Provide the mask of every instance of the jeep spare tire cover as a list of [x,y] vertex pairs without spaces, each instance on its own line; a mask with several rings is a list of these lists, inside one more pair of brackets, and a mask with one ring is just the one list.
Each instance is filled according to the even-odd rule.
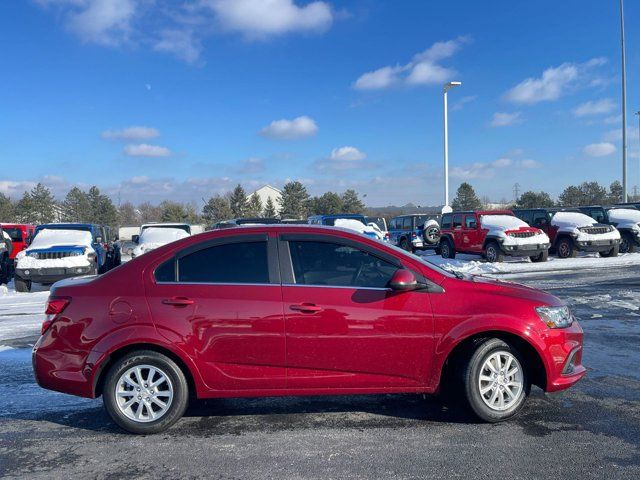
[[438,223],[435,219],[431,219],[426,221],[423,228],[423,236],[425,243],[431,245],[435,245],[439,243],[440,239],[440,228]]

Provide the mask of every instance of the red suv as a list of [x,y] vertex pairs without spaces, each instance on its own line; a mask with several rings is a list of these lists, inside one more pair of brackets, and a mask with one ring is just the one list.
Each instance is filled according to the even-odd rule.
[[216,230],[165,245],[99,277],[64,280],[52,286],[41,335],[32,352],[36,381],[45,388],[91,398],[102,395],[106,409],[116,423],[132,433],[162,432],[184,414],[190,394],[200,398],[382,393],[436,393],[441,387],[458,386],[476,415],[492,423],[512,417],[522,408],[532,383],[548,391],[564,390],[578,381],[586,372],[581,363],[583,332],[564,302],[547,293],[515,284],[449,273],[402,250],[353,232],[322,226],[275,225]]
[[30,239],[33,235],[35,230],[35,225],[21,224],[0,223],[0,232],[4,231],[11,240],[11,251],[6,253],[7,257],[4,261],[0,253],[0,262],[5,266],[0,268],[1,271],[4,267],[4,277],[8,281],[13,274],[15,257],[18,253],[27,248]]
[[457,253],[478,254],[483,256],[490,262],[502,262],[505,256],[528,257],[534,262],[545,262],[548,258],[548,252],[551,244],[548,236],[541,229],[532,227],[517,217],[509,210],[493,210],[491,211],[476,211],[456,212],[444,214],[441,220],[439,249],[442,257],[447,258],[454,258]]

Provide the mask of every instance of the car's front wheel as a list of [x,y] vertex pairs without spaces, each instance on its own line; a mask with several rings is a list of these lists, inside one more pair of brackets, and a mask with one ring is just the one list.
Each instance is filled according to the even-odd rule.
[[543,250],[540,254],[536,255],[530,257],[531,261],[535,263],[544,262],[548,261],[548,250]]
[[178,365],[168,357],[157,352],[145,350],[131,353],[116,361],[108,371],[103,390],[103,400],[105,408],[115,423],[128,432],[139,434],[150,434],[164,431],[182,417],[188,405],[188,385],[184,374]]
[[602,257],[617,257],[619,253],[620,249],[620,245],[615,245],[613,248],[607,251],[600,251],[599,254]]
[[14,279],[14,283],[15,289],[17,292],[24,293],[30,292],[32,287],[32,282],[28,280],[24,280],[16,276]]
[[456,253],[454,247],[452,243],[449,239],[445,239],[440,242],[439,251],[440,249],[440,254],[443,258],[447,259],[451,259],[455,258]]
[[619,253],[634,253],[637,247],[634,238],[631,234],[627,232],[623,232],[621,235],[621,241],[619,247]]
[[512,346],[502,340],[495,338],[491,338],[478,343],[463,370],[463,382],[466,399],[474,413],[481,419],[488,422],[497,422],[505,420],[517,414],[523,406],[530,389],[526,368],[521,356]]
[[485,252],[485,256],[488,261],[493,263],[496,262],[504,262],[504,254],[497,243],[493,241],[486,246]]

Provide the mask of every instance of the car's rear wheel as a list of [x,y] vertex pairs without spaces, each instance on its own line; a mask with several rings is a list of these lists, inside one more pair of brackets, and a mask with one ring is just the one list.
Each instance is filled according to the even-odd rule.
[[611,250],[605,251],[600,251],[599,254],[602,257],[617,257],[619,253],[620,249],[620,245],[615,245]]
[[504,254],[497,243],[493,241],[488,243],[485,250],[485,255],[486,259],[490,262],[504,262]]
[[188,405],[188,385],[184,374],[178,365],[168,357],[157,352],[145,350],[131,353],[116,361],[108,371],[103,390],[103,400],[105,408],[115,423],[128,432],[139,434],[150,434],[164,431],[182,417]]
[[530,257],[531,261],[535,263],[542,262],[546,262],[548,259],[548,250],[543,250],[540,254],[533,256]]
[[635,252],[637,248],[635,240],[631,234],[627,232],[623,232],[621,235],[621,241],[619,251],[619,253],[631,253]]
[[557,256],[564,259],[567,258],[575,258],[577,254],[577,250],[572,240],[566,237],[561,239],[558,243],[556,250],[557,250]]
[[491,338],[478,343],[462,372],[462,378],[466,399],[474,413],[481,419],[488,422],[499,422],[514,416],[521,410],[529,393],[530,387],[526,367],[519,352],[501,339]]
[[32,282],[27,280],[24,280],[16,276],[14,280],[14,284],[15,288],[16,291],[22,293],[30,292],[32,287]]
[[454,247],[452,243],[449,239],[446,239],[442,240],[439,247],[442,258],[451,259],[455,258],[456,253]]

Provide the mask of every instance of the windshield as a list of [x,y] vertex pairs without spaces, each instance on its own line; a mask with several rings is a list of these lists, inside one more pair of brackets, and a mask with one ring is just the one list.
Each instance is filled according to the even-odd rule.
[[18,228],[4,228],[4,232],[6,232],[9,236],[13,242],[19,242],[23,241],[23,239],[22,230]]
[[421,229],[423,229],[426,222],[430,220],[435,220],[437,223],[439,219],[437,215],[417,215],[416,217],[415,215],[415,220],[416,228]]
[[387,229],[386,228],[385,222],[383,217],[365,217],[366,224],[373,223],[378,226],[379,229],[383,231]]

